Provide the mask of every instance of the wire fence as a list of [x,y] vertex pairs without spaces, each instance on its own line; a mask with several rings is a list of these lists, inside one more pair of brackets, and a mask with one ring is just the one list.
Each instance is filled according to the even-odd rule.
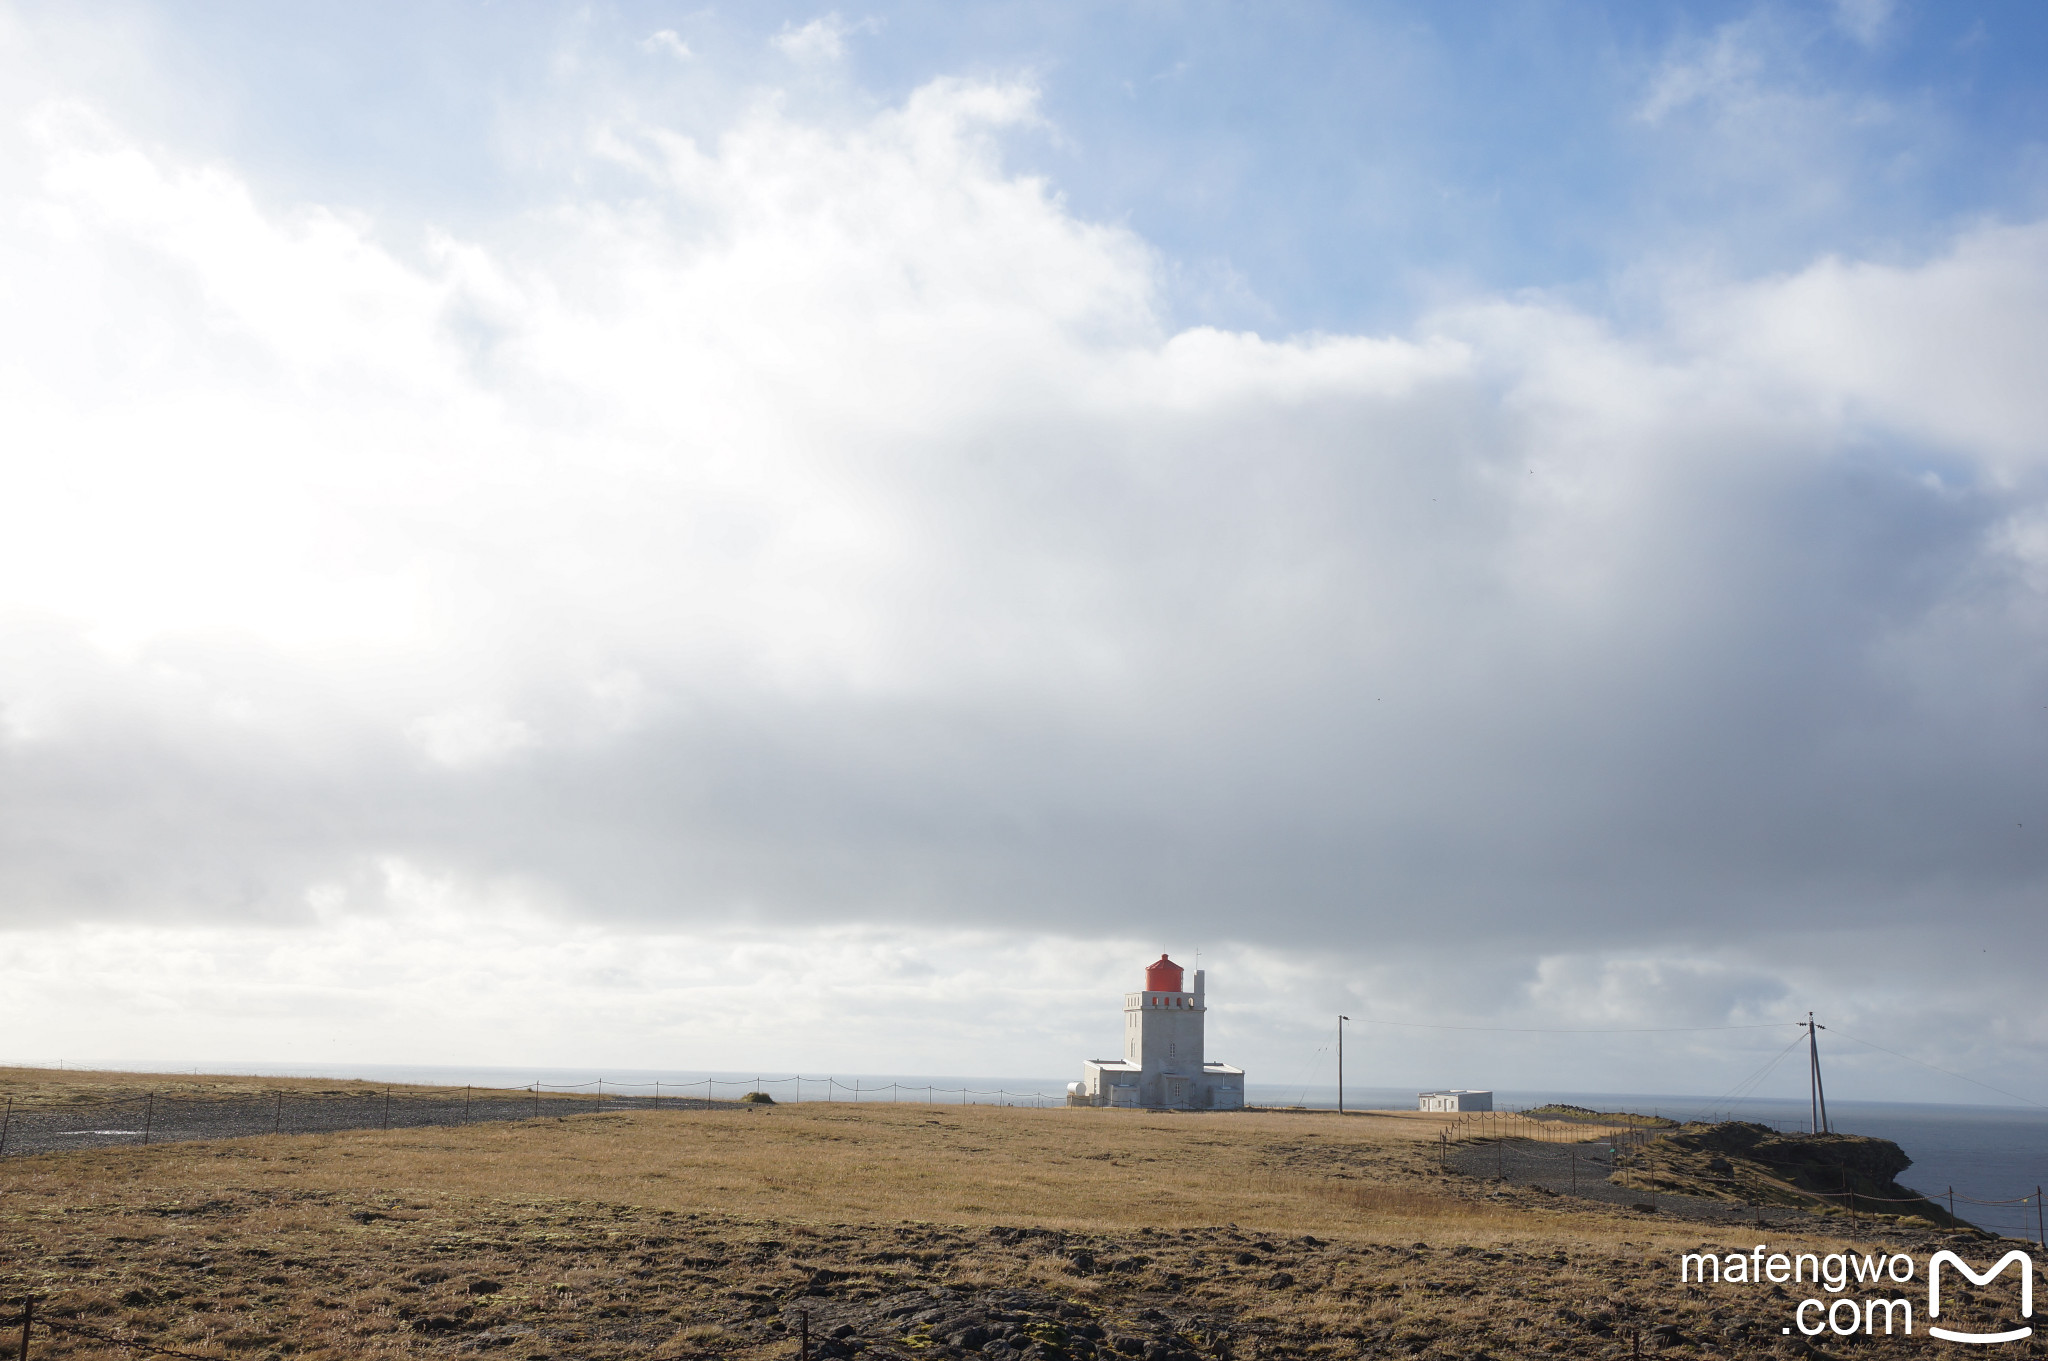
[[33,1329],[38,1327],[53,1335],[78,1337],[143,1355],[179,1358],[183,1361],[219,1361],[215,1357],[158,1344],[146,1339],[127,1337],[69,1319],[56,1319],[36,1313],[39,1297],[31,1295],[20,1299],[21,1313],[10,1317],[0,1317],[0,1340],[19,1328],[17,1355],[20,1361],[29,1361]]
[[[258,1095],[184,1096],[153,1092],[94,1101],[29,1105],[10,1099],[0,1109],[0,1157],[74,1149],[251,1136],[433,1127],[628,1109],[714,1109],[734,1106],[757,1094],[781,1103],[834,1102],[940,1105],[1064,1106],[1067,1093],[801,1075],[763,1076],[634,1082],[600,1078],[580,1083],[531,1082],[523,1088],[396,1088],[334,1092],[275,1091]],[[1461,1113],[1439,1132],[1440,1157],[1455,1143],[1474,1141],[1568,1145],[1599,1141],[1619,1151],[1624,1161],[1665,1125],[1623,1127],[1597,1113],[1568,1116],[1505,1110]],[[2048,1252],[2048,1212],[2041,1187],[2021,1196],[1991,1199],[1968,1196],[1949,1187],[1940,1193],[1906,1198],[1896,1203],[1934,1203],[1992,1212],[1971,1215],[1971,1221],[1993,1231],[2039,1241]],[[1846,1189],[1830,1192],[1799,1189],[1799,1194],[1854,1212],[1895,1201]],[[1805,1134],[1805,1127],[1757,1121],[1784,1134]]]
[[710,1077],[684,1082],[623,1083],[603,1078],[576,1084],[531,1083],[540,1092],[592,1092],[599,1101],[609,1098],[621,1102],[637,1098],[652,1103],[694,1093],[701,1088],[703,1100],[731,1100],[732,1095],[720,1096],[721,1090],[741,1096],[756,1092],[794,1103],[810,1100],[866,1102],[920,1101],[925,1104],[1065,1105],[1067,1092],[1014,1092],[1002,1089],[949,1088],[934,1084],[882,1083],[855,1078],[851,1082],[831,1076],[790,1076],[725,1079]]
[[750,1079],[707,1078],[684,1082],[619,1082],[603,1078],[575,1084],[533,1082],[521,1089],[435,1088],[410,1087],[338,1092],[275,1091],[248,1095],[190,1096],[152,1092],[92,1101],[28,1104],[9,1099],[0,1109],[0,1157],[74,1149],[236,1137],[443,1126],[631,1109],[675,1110],[727,1108],[757,1093],[779,1102],[815,1101],[941,1105],[1045,1106],[1065,1103],[1065,1094],[893,1082],[885,1084],[793,1075],[778,1078],[763,1076]]

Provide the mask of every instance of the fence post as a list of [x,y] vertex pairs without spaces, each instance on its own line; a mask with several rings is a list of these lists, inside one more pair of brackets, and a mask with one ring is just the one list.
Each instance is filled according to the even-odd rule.
[[274,1135],[281,1133],[281,1123],[282,1091],[277,1092],[273,1130]]
[[801,1311],[799,1315],[800,1361],[809,1361],[810,1351],[808,1332],[808,1311]]
[[2037,1209],[2037,1233],[2041,1239],[2044,1251],[2048,1251],[2048,1221],[2044,1221],[2042,1206],[2042,1187],[2037,1184],[2035,1200]]
[[596,1109],[601,1112],[602,1108],[602,1093],[603,1081],[600,1077],[596,1084]]
[[11,1109],[13,1101],[11,1095],[7,1100],[5,1113],[0,1115],[0,1155],[4,1155],[8,1126],[11,1122]]
[[537,1081],[532,1084],[533,1100],[533,1112],[536,1119],[539,1114],[538,1085]]
[[1948,1189],[1947,1193],[1949,1208],[1949,1212],[1953,1221],[1954,1215],[1954,1193],[1952,1185]]
[[382,1128],[388,1132],[389,1126],[390,1091],[388,1087],[384,1095],[383,1105]]
[[467,1124],[470,1119],[471,1091],[470,1085],[465,1084],[465,1093],[464,1123]]
[[[151,1131],[153,1120],[153,1091],[146,1095],[145,1128],[143,1132],[143,1143],[146,1147],[150,1141]],[[24,1349],[26,1344],[24,1339]]]
[[31,1294],[24,1294],[23,1301],[22,1328],[19,1347],[19,1361],[29,1361],[30,1331],[35,1301],[35,1296]]

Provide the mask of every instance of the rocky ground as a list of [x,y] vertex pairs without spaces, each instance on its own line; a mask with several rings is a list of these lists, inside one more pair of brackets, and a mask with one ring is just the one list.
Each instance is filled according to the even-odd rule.
[[1970,1228],[1940,1206],[1895,1182],[1911,1161],[1892,1141],[1852,1135],[1784,1135],[1752,1122],[1678,1125],[1640,1138],[1572,1144],[1543,1143],[1517,1139],[1475,1140],[1455,1149],[1445,1161],[1464,1175],[1684,1219],[1823,1232],[1848,1221],[1912,1219],[1924,1230]]
[[[1189,1361],[1292,1356],[1620,1356],[1641,1348],[1680,1355],[1813,1354],[1805,1341],[1779,1332],[1791,1298],[1783,1291],[1712,1291],[1675,1286],[1675,1253],[1562,1210],[1554,1247],[1461,1241],[1357,1242],[1229,1227],[1095,1235],[1006,1226],[829,1226],[567,1204],[516,1209],[383,1198],[229,1192],[196,1203],[75,1207],[43,1232],[39,1252],[9,1262],[5,1289],[39,1288],[46,1317],[70,1330],[38,1341],[38,1358],[97,1358],[128,1354],[112,1340],[212,1357],[332,1357],[494,1354],[534,1361],[573,1357],[800,1357],[837,1361],[986,1357],[994,1361]],[[1862,1354],[1904,1354],[1905,1339],[1855,1340]],[[1891,1231],[1888,1242],[1923,1252],[1935,1241]]]
[[[1811,1340],[1788,1331],[1798,1297],[1783,1287],[1680,1282],[1681,1252],[1745,1253],[1759,1240],[1790,1250],[1928,1253],[1949,1244],[1985,1266],[2007,1246],[1904,1221],[1778,1220],[1769,1227],[1641,1211],[1442,1165],[1486,1157],[1487,1147],[1448,1154],[1400,1121],[1273,1116],[1164,1118],[1135,1113],[819,1109],[627,1112],[427,1131],[375,1131],[51,1154],[0,1162],[0,1301],[33,1293],[55,1331],[36,1328],[33,1356],[83,1361],[156,1352],[213,1359],[498,1356],[525,1361],[623,1357],[847,1361],[1245,1361],[1274,1357],[1589,1357],[1905,1356],[1925,1351],[1925,1335]],[[1959,1289],[1946,1303],[1944,1322],[1997,1321],[2011,1291]]]

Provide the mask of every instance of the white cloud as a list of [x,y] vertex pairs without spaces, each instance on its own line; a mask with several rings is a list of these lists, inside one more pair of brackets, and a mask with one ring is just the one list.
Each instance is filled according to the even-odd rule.
[[1718,103],[1753,95],[1766,64],[1747,29],[1740,25],[1728,25],[1718,30],[1708,42],[1669,58],[1657,71],[1637,116],[1650,123],[1658,122],[1674,112],[1705,102]]
[[498,760],[531,746],[535,737],[527,724],[488,707],[474,707],[416,718],[405,730],[432,760],[450,767],[472,766]]
[[2029,380],[2048,345],[2048,223],[1969,230],[1938,258],[1911,267],[1827,259],[1791,276],[1726,291],[1688,311],[1702,347],[1755,365],[1757,384],[1779,381],[1803,400],[1830,404],[1857,427],[1903,434],[1953,452],[2004,479],[2023,478],[2048,464],[2048,390]]
[[1866,46],[1873,46],[1880,40],[1891,21],[1896,7],[1895,0],[1833,0],[1835,23],[1858,42]]
[[845,40],[854,33],[874,31],[877,25],[871,18],[850,24],[835,11],[798,26],[786,24],[770,42],[775,48],[793,61],[806,64],[836,63],[845,56]]
[[[273,199],[235,167],[147,142],[74,101],[46,102],[5,152],[0,397],[12,414],[0,515],[0,908],[50,997],[66,971],[97,1004],[137,986],[137,961],[169,953],[202,978],[266,977],[182,1032],[190,1049],[232,1053],[233,1016],[275,1005],[313,1046],[329,998],[357,1055],[431,1034],[445,1052],[568,1060],[635,1028],[716,1060],[857,1065],[964,994],[932,983],[984,948],[1063,1017],[985,1062],[1064,1051],[1130,951],[1169,931],[1259,957],[1238,1041],[1280,1068],[1306,994],[1361,978],[1381,992],[1441,941],[1476,941],[1515,1007],[1608,1017],[1774,1005],[1802,978],[1771,958],[1783,914],[1892,941],[1949,902],[2016,956],[2036,942],[2043,856],[2009,827],[2033,817],[2042,744],[2040,401],[2032,360],[2048,337],[2048,239],[2037,225],[1975,230],[1918,264],[1835,261],[1735,286],[1670,289],[1668,328],[1639,335],[1541,299],[1475,300],[1392,336],[1260,336],[1162,324],[1156,255],[1134,232],[1077,218],[1048,184],[1007,169],[999,141],[1038,117],[1028,87],[941,80],[872,115],[804,119],[765,99],[712,139],[615,118],[590,153],[627,186],[466,233]],[[810,1013],[756,1022],[774,986],[830,977],[880,977],[833,1053],[797,1054]],[[546,1027],[466,1022],[454,1002],[566,969]],[[1972,979],[1915,961],[1913,982],[1982,1017]],[[391,982],[374,997],[336,990],[352,960]],[[1701,965],[1692,923],[1713,912],[1721,954]],[[898,1047],[900,1064],[951,1067],[936,1050]]]
[[1811,32],[1781,11],[1763,8],[1700,35],[1677,38],[1647,80],[1636,114],[1642,151],[1654,164],[1636,190],[1658,204],[1658,227],[1644,247],[1678,263],[1755,261],[1751,269],[1781,267],[1836,242],[1883,230],[1871,217],[1870,181],[1946,156],[1944,123],[1907,91],[1849,85],[1815,64]]
[[[314,1068],[407,1063],[539,1069],[941,1074],[1043,1079],[1051,1092],[1117,1043],[1122,995],[1164,942],[1101,931],[1083,938],[1019,930],[907,930],[874,925],[768,930],[747,923],[626,933],[577,920],[518,884],[459,881],[401,860],[385,860],[353,887],[325,886],[320,922],[302,928],[72,926],[10,931],[10,987],[0,1000],[8,1060],[141,1065],[173,1057],[222,1067],[290,1063]],[[1838,1098],[1985,1100],[1985,1091],[1845,1037],[1970,1071],[1987,1071],[2006,1090],[2039,1091],[2048,1069],[2009,1059],[2041,1044],[2040,1034],[1986,1033],[1908,988],[1831,981],[1826,941],[1789,936],[1786,958],[1760,967],[1719,956],[1575,953],[1520,960],[1466,948],[1396,949],[1332,975],[1330,959],[1216,941],[1200,958],[1209,973],[1208,1054],[1246,1067],[1255,1085],[1334,1084],[1333,1015],[1351,1015],[1346,1068],[1352,1090],[1458,1085],[1715,1095],[1732,1089],[1795,1036],[1788,1023],[1813,1004],[1830,1024],[1830,1093]],[[2030,985],[2022,970],[1989,981],[1994,1002],[2022,1002]],[[1759,1095],[1795,1095],[1803,1068],[1790,1064]],[[1738,1027],[1630,1033],[1646,1021],[1663,1026]]]
[[691,59],[694,54],[687,44],[674,29],[661,29],[647,36],[641,43],[642,49],[652,53],[665,53],[679,59]]

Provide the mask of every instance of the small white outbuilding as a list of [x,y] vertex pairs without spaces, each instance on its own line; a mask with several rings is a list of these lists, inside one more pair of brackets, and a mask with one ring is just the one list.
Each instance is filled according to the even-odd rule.
[[1418,1110],[1425,1112],[1465,1112],[1493,1110],[1493,1094],[1491,1090],[1451,1089],[1419,1093]]

